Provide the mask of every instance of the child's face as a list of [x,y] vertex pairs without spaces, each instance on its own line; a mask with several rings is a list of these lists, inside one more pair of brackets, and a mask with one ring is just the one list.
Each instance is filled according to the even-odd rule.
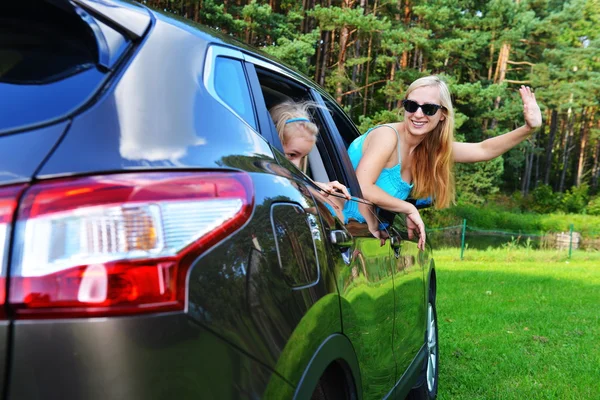
[[289,131],[286,132],[287,141],[283,146],[283,149],[286,157],[299,168],[301,160],[311,151],[315,143],[312,135],[303,131],[304,130],[290,127]]

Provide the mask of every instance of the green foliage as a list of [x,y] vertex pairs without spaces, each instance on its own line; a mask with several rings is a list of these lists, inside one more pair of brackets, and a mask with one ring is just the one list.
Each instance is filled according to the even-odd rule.
[[461,164],[456,164],[456,175],[457,199],[459,203],[483,204],[486,197],[498,192],[498,186],[503,170],[503,159],[499,157],[488,162],[483,163]]
[[316,29],[307,34],[301,35],[291,40],[285,37],[281,37],[277,42],[277,46],[271,46],[263,47],[264,51],[286,63],[297,70],[306,74],[312,74],[314,69],[311,65],[305,61],[315,54],[315,48],[314,44],[319,35],[319,30]]
[[394,122],[400,120],[400,110],[396,109],[390,111],[386,110],[382,110],[371,117],[361,116],[359,118],[359,122],[358,127],[360,132],[363,133],[369,129],[377,125]]
[[600,216],[600,196],[596,196],[590,200],[586,208],[587,214],[596,216]]
[[585,209],[588,202],[589,196],[588,194],[589,188],[587,184],[583,184],[578,187],[573,187],[566,192],[562,199],[561,204],[561,209],[568,213],[582,213]]
[[468,226],[474,229],[507,231],[519,233],[538,234],[548,232],[568,232],[572,223],[576,231],[586,235],[600,236],[600,216],[558,213],[548,214],[540,214],[528,212],[513,212],[507,211],[492,203],[487,203],[482,205],[463,204],[444,210],[428,210],[422,214],[428,228],[438,228],[457,225],[461,224],[463,219],[467,219]]
[[558,210],[560,205],[562,201],[562,194],[558,193],[554,193],[552,189],[549,185],[540,185],[535,188],[531,194],[532,201],[527,204],[527,208],[533,211],[540,213],[550,213]]

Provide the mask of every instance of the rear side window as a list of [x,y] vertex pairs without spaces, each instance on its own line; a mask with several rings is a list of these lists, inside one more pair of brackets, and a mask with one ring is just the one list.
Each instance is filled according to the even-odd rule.
[[67,2],[59,6],[43,2],[17,1],[4,5],[0,18],[0,132],[16,129],[61,117],[83,104],[99,87],[106,74],[97,68],[98,48],[95,34],[90,27],[75,11],[74,7]]
[[234,59],[223,57],[217,57],[215,64],[215,76],[214,80],[215,90],[217,94],[228,106],[251,126],[256,129],[257,128],[251,99],[248,85],[244,70],[240,61]]

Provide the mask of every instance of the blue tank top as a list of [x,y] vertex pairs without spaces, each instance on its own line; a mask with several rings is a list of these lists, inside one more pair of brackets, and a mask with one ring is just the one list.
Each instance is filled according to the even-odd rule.
[[[398,139],[397,144],[398,160],[398,164],[390,168],[384,168],[375,184],[390,195],[399,199],[404,200],[408,198],[413,186],[405,182],[401,176],[401,165],[400,142],[399,134],[395,128],[389,125],[378,125],[370,129],[351,143],[348,149],[348,154],[354,169],[356,170],[363,154],[363,144],[368,134],[374,129],[383,126],[393,129],[396,134]],[[364,224],[365,220],[358,210],[358,203],[354,201],[347,201],[344,208],[344,215],[346,224],[349,219],[354,219]]]

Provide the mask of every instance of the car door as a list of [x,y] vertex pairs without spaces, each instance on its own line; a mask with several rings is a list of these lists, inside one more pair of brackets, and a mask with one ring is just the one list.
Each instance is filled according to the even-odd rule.
[[[339,169],[354,196],[344,204],[342,217],[337,219],[324,218],[326,226],[330,227],[329,241],[331,258],[336,266],[336,277],[341,300],[341,305],[344,333],[353,341],[361,369],[364,399],[383,398],[390,394],[397,380],[397,372],[395,356],[393,351],[395,330],[395,307],[394,274],[390,233],[375,214],[375,207],[360,197],[360,190],[355,180],[348,179],[355,175],[342,142],[338,127],[340,119],[348,119],[337,107],[330,103],[326,104],[331,113],[322,112],[325,126],[321,135],[323,140],[319,147],[320,152],[325,163],[329,163],[332,171]],[[349,217],[348,210],[354,209],[353,217]],[[356,209],[362,217],[356,215]]]
[[[316,146],[308,157],[309,167],[306,175],[293,167],[289,167],[305,184],[313,198],[323,229],[328,262],[326,268],[322,268],[323,277],[331,276],[339,294],[338,299],[343,321],[342,332],[351,340],[360,369],[358,388],[362,387],[364,398],[382,398],[389,394],[395,384],[396,366],[392,348],[394,311],[393,273],[389,240],[380,241],[368,230],[367,220],[377,229],[379,224],[371,206],[357,198],[350,200],[331,194],[326,196],[314,182],[327,182],[335,180],[348,185],[345,172],[351,165],[344,150],[339,144],[339,138],[333,134],[335,126],[328,121],[329,115],[326,110],[316,109],[313,120],[320,128]],[[258,83],[261,93],[257,93],[258,97],[264,97],[265,107],[270,108],[282,101],[296,100],[308,100],[319,101],[319,95],[311,89],[311,85],[285,73],[280,69],[253,60],[256,64]],[[349,201],[367,216],[360,221],[348,220],[343,213]],[[387,232],[384,228],[380,235],[387,238]],[[286,160],[282,157],[281,164],[286,165]],[[358,192],[358,185],[350,189]],[[325,321],[321,319],[317,325],[322,325]]]
[[[420,252],[417,247],[417,237],[409,241],[406,227],[404,215],[385,210],[369,207],[370,211],[375,213],[380,225],[384,227],[389,239],[384,247],[390,250],[390,265],[393,282],[394,315],[392,329],[393,333],[392,346],[397,369],[395,377],[395,382],[402,378],[424,342],[425,328],[426,307],[425,286],[425,267],[428,261],[428,252]],[[346,115],[333,103],[324,96],[323,101],[331,111],[331,121],[338,133],[337,140],[342,142],[346,149],[350,143],[356,136],[356,128]],[[355,180],[354,170],[346,168],[346,175],[354,175]]]
[[395,318],[394,352],[399,372],[397,378],[400,379],[404,371],[406,371],[424,343],[426,324],[426,306],[427,302],[425,274],[429,261],[429,250],[420,251],[417,246],[417,238],[409,240],[406,227],[405,216],[387,211],[380,211],[378,215],[385,225],[389,227],[393,252],[392,261],[394,270]]

